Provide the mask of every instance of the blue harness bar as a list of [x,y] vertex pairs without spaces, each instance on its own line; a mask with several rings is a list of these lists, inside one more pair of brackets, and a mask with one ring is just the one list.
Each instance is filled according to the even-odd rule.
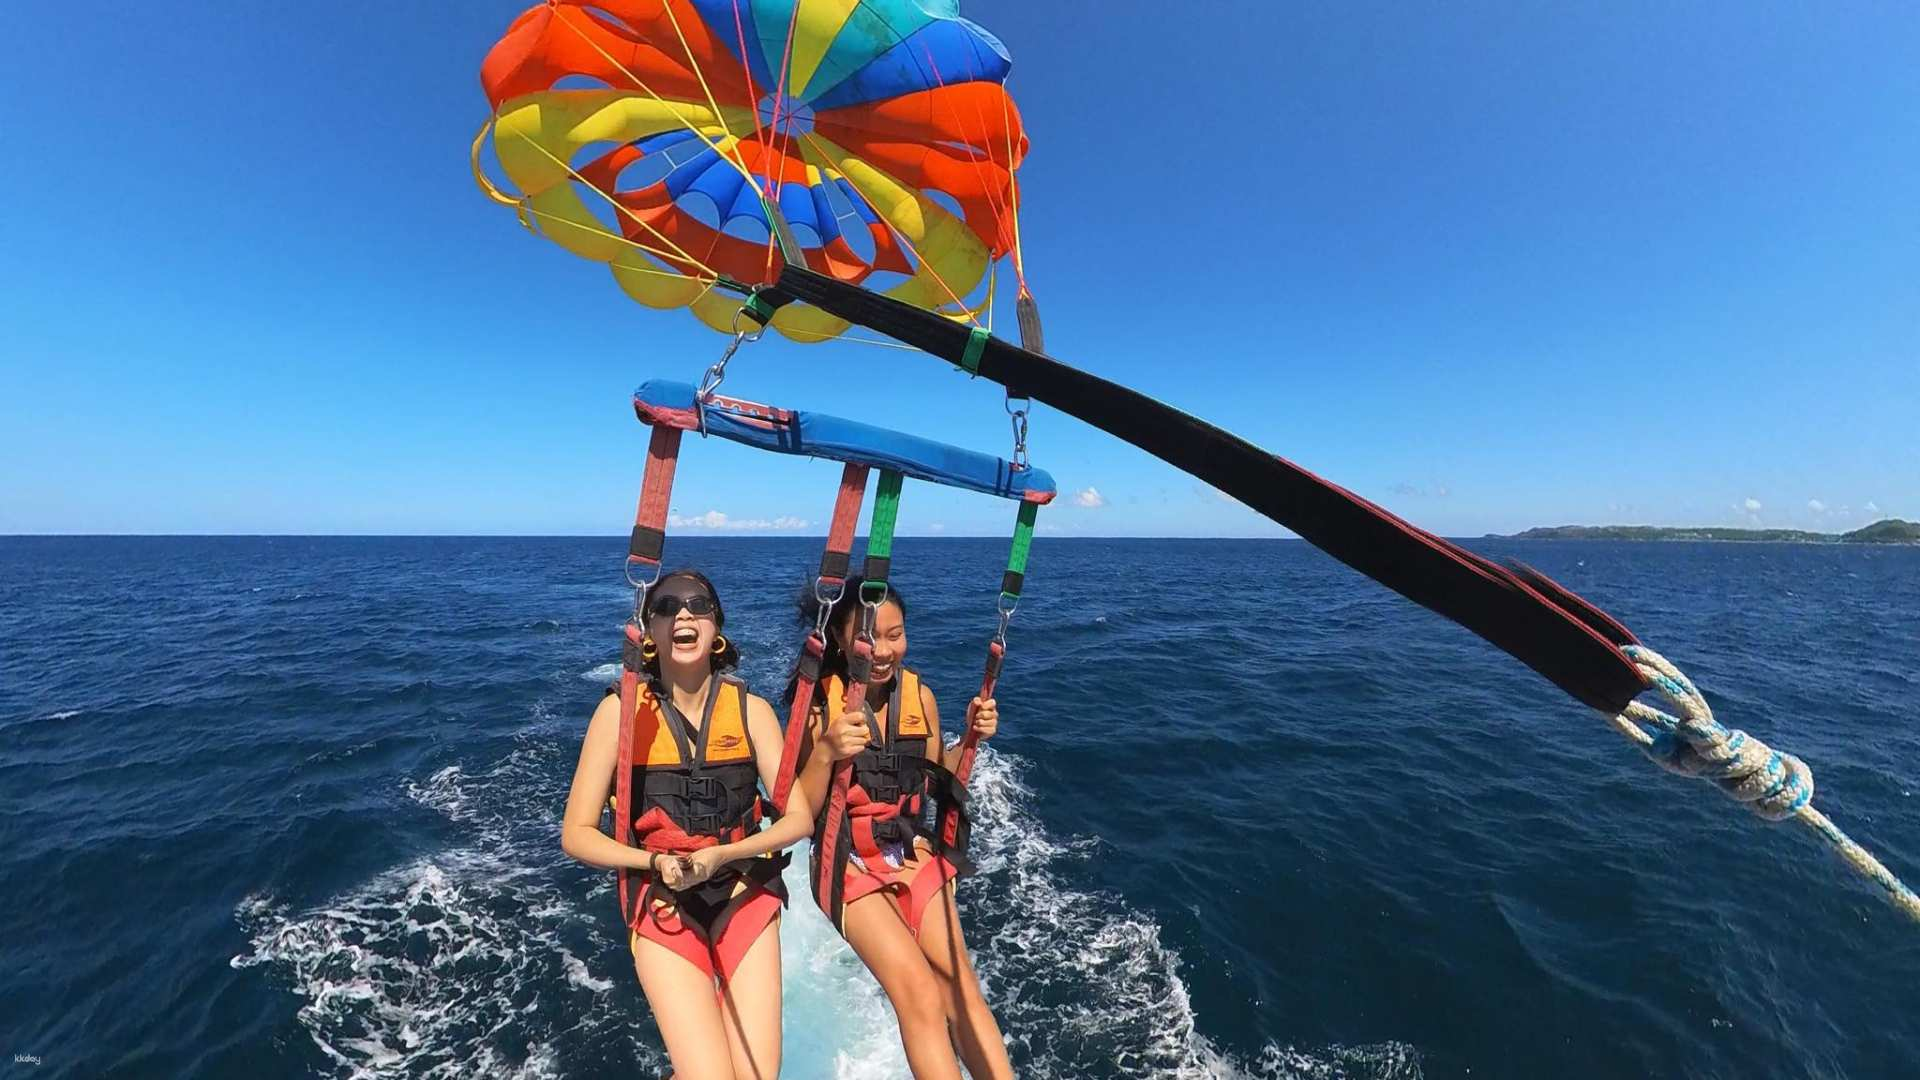
[[1016,466],[1003,459],[851,420],[810,411],[787,410],[717,395],[699,404],[692,384],[652,379],[635,390],[634,411],[645,424],[702,432],[764,450],[813,457],[895,471],[918,480],[1043,505],[1056,497],[1055,481],[1044,469]]

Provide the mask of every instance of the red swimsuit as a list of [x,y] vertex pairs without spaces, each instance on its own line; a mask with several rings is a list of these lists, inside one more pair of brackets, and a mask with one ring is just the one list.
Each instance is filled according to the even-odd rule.
[[[722,678],[711,691],[702,723],[694,732],[677,709],[642,686],[631,722],[634,753],[630,784],[637,813],[632,820],[631,844],[668,856],[737,841],[757,830],[763,815],[754,751],[746,723],[746,691],[739,681]],[[785,854],[742,859],[724,866],[710,881],[675,892],[643,870],[638,898],[628,918],[631,949],[644,939],[664,945],[711,976],[728,979],[756,940],[777,917],[788,896],[779,874],[789,859]]]

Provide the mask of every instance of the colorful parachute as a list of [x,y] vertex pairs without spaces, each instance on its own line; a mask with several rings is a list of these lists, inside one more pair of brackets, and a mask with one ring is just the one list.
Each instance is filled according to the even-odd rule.
[[[1017,111],[1002,84],[1011,64],[998,40],[958,15],[953,0],[551,0],[522,14],[485,58],[481,81],[495,112],[489,124],[499,166],[519,194],[506,194],[487,179],[480,156],[488,128],[474,142],[475,175],[494,198],[517,208],[523,224],[580,256],[607,263],[628,295],[653,308],[685,306],[716,329],[731,329],[740,301],[714,290],[771,284],[784,265],[766,204],[775,205],[808,269],[956,318],[971,318],[992,295],[991,266],[1010,254],[1019,273],[1016,170],[1028,146]],[[848,322],[814,308],[788,304],[771,325],[797,341],[818,341],[840,334]]]

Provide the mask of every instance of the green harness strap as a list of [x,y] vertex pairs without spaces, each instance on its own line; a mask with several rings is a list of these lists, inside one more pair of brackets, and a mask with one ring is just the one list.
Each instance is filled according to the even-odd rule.
[[1037,516],[1038,503],[1022,502],[1019,507],[1006,570],[1002,582],[1001,595],[1004,600],[1017,602],[1021,593]]

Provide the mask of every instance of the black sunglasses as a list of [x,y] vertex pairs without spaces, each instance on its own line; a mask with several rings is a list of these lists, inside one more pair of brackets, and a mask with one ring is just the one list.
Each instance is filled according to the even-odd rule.
[[683,596],[669,594],[656,597],[650,605],[650,616],[656,618],[673,618],[682,610],[696,617],[711,616],[717,609],[717,605],[711,597],[704,595]]

